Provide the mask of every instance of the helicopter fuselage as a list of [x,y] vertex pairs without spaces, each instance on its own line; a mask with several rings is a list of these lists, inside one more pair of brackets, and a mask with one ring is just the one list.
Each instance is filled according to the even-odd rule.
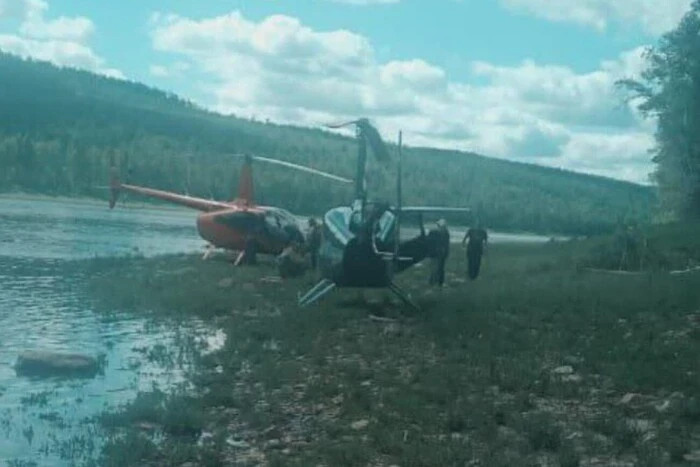
[[351,207],[337,207],[326,212],[323,219],[323,237],[319,253],[319,267],[322,277],[331,281],[340,287],[375,288],[387,287],[391,281],[392,274],[401,272],[426,258],[429,250],[426,236],[422,233],[414,238],[399,242],[398,259],[392,263],[383,258],[382,254],[390,255],[394,253],[395,243],[396,216],[389,210],[385,210],[374,218],[361,222],[356,221],[359,213]]
[[216,247],[225,249],[244,250],[248,236],[254,237],[257,244],[257,253],[279,255],[290,241],[304,243],[304,236],[297,219],[290,213],[280,208],[263,206],[245,207],[233,205],[226,209],[200,214],[197,218],[197,229],[201,237]]

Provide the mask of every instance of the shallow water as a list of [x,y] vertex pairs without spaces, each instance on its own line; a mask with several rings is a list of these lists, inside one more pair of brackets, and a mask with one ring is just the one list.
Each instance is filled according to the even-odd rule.
[[[139,390],[151,390],[155,384],[163,390],[182,381],[184,368],[178,363],[164,365],[160,359],[149,358],[149,350],[158,350],[158,344],[170,349],[179,348],[196,336],[214,335],[215,331],[195,322],[176,329],[125,315],[98,314],[86,306],[85,276],[78,263],[65,260],[98,256],[116,256],[138,252],[147,255],[199,250],[203,242],[197,237],[192,213],[149,210],[110,211],[105,208],[48,201],[21,201],[0,199],[0,463],[12,459],[33,460],[39,465],[74,465],[91,451],[98,455],[100,437],[95,434],[94,424],[85,423],[85,419],[133,398]],[[13,368],[18,355],[23,350],[42,350],[76,352],[96,357],[102,354],[107,358],[103,374],[84,380],[32,379],[18,376]]]
[[106,206],[47,200],[31,201],[0,197],[0,256],[20,258],[69,259],[120,255],[138,252],[147,256],[170,253],[202,250],[204,242],[197,234],[195,223],[195,212],[180,210],[138,209],[116,208],[111,210]]

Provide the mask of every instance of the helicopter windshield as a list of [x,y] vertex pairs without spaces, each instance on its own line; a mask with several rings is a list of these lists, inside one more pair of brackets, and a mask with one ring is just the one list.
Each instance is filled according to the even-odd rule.
[[[351,208],[337,208],[330,211],[325,217],[325,223],[331,234],[344,244],[354,235],[358,235],[361,225],[360,223],[361,213],[355,209],[356,205]],[[391,240],[396,218],[394,214],[388,210],[383,212],[375,224],[373,232],[378,242],[386,242]]]

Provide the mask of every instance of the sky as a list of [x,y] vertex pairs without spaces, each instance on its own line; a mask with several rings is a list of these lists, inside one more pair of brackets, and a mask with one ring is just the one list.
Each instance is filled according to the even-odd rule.
[[401,129],[405,145],[458,149],[496,157],[596,174],[644,184],[653,168],[649,152],[654,146],[654,121],[643,118],[614,86],[617,79],[637,77],[644,67],[643,51],[679,22],[692,0],[656,0],[169,0],[123,0],[119,2],[77,0],[0,0],[0,50],[150,85],[174,93],[221,113],[314,127],[346,119],[369,117],[388,140],[394,140]]

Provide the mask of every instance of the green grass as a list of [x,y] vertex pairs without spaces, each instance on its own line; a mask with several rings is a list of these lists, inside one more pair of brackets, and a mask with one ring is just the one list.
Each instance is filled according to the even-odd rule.
[[[427,266],[408,271],[397,280],[424,309],[420,314],[400,309],[396,302],[381,291],[368,292],[366,302],[357,299],[356,291],[336,291],[317,305],[299,310],[295,297],[314,283],[312,276],[278,283],[262,280],[276,272],[268,265],[235,269],[225,261],[202,262],[198,257],[174,256],[156,259],[95,260],[89,263],[95,300],[101,309],[151,314],[159,319],[183,320],[196,316],[220,325],[228,335],[224,349],[197,359],[194,394],[146,395],[120,413],[106,416],[106,425],[116,434],[103,454],[104,465],[177,465],[186,462],[221,466],[235,459],[241,465],[411,466],[492,465],[587,465],[594,458],[604,466],[623,460],[643,465],[682,465],[685,455],[700,448],[700,366],[700,275],[676,276],[652,273],[639,276],[600,276],[577,268],[590,242],[537,245],[493,245],[484,259],[482,274],[475,282],[466,280],[462,249],[455,248],[448,264],[448,288],[426,292]],[[165,441],[155,442],[136,427],[140,421],[155,424]],[[395,318],[395,322],[379,322],[368,318],[369,312]],[[201,446],[196,439],[204,432],[211,434]]]

